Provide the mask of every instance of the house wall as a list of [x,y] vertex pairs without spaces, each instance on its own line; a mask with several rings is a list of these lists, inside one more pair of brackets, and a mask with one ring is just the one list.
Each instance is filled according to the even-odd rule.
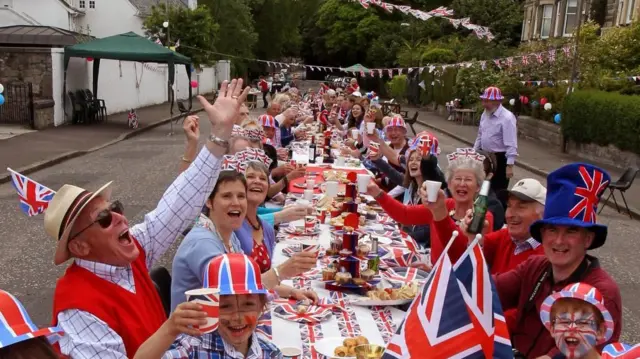
[[137,9],[127,0],[95,0],[95,9],[88,9],[89,0],[86,1],[85,15],[78,17],[78,23],[81,27],[90,29],[90,35],[101,38],[132,31],[140,35],[144,35],[142,28],[142,19],[136,15]]
[[71,21],[69,13],[61,3],[57,0],[0,0],[0,4],[5,1],[8,5],[12,5],[13,9],[17,12],[35,20],[39,24],[49,26],[53,26],[68,30],[71,30]]
[[45,99],[52,98],[52,78],[50,48],[22,48],[0,47],[0,83],[6,84],[10,84],[14,82],[28,82],[32,83],[34,98],[39,99]]

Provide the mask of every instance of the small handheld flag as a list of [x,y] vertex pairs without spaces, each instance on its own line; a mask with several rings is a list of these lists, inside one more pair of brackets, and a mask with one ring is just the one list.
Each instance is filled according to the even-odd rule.
[[11,175],[12,183],[18,194],[20,201],[20,209],[26,214],[31,217],[42,213],[48,208],[49,203],[53,198],[56,192],[23,175],[9,168],[7,168]]

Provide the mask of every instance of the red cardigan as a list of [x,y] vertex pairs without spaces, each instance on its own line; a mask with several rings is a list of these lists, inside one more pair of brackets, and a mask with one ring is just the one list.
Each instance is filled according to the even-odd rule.
[[63,277],[58,280],[54,296],[53,325],[57,325],[59,313],[69,309],[76,309],[88,312],[103,321],[123,339],[128,358],[132,358],[141,344],[160,328],[166,319],[165,313],[160,298],[150,277],[146,266],[145,253],[136,240],[135,242],[140,251],[140,256],[131,264],[135,286],[135,294],[118,285],[101,278],[74,263],[68,268]]
[[[423,225],[428,224],[431,228],[430,238],[431,242],[431,261],[433,265],[441,255],[446,245],[450,238],[452,230],[446,238],[441,240],[439,236],[439,232],[436,227],[432,212],[422,204],[416,205],[405,205],[391,197],[387,193],[383,193],[377,200],[380,205],[387,213],[395,221],[404,225]],[[468,240],[462,233],[460,233],[454,245],[462,244],[466,248]],[[446,205],[448,211],[455,209],[455,199],[447,198]],[[493,228],[493,215],[488,211],[485,219],[489,222],[489,228]],[[459,228],[451,218],[444,218],[449,220],[456,230],[460,232]],[[451,257],[452,263],[456,261],[464,251],[463,249],[456,258]]]

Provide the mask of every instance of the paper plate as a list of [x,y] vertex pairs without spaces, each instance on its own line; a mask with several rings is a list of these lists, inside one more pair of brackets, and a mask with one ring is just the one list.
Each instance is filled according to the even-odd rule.
[[298,304],[292,304],[286,303],[278,305],[273,309],[273,313],[278,317],[286,320],[301,323],[318,323],[327,320],[332,315],[332,311],[330,308],[317,306],[312,305],[308,307],[307,312],[303,313],[298,313]]
[[381,273],[380,276],[395,286],[399,285],[401,286],[415,281],[421,283],[425,281],[428,277],[429,273],[421,269],[408,267],[398,267],[394,268],[391,268]]
[[391,306],[402,305],[410,303],[414,300],[412,299],[408,299],[386,300],[376,300],[363,297],[360,299],[352,299],[349,304],[360,306]]
[[357,358],[355,356],[351,357],[338,357],[334,355],[334,351],[336,347],[342,346],[345,338],[337,337],[330,337],[324,338],[319,340],[313,344],[317,352],[321,354],[327,358],[332,358],[353,359]]
[[[292,185],[296,188],[303,189],[307,189],[307,187],[306,183],[295,183]],[[319,188],[321,186],[318,184],[316,184],[312,187],[315,189]]]

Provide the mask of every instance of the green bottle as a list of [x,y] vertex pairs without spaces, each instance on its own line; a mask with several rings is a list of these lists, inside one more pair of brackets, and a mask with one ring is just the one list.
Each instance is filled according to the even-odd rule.
[[488,207],[488,195],[490,188],[490,181],[483,181],[479,195],[474,203],[473,217],[471,223],[467,229],[467,233],[476,234],[482,233],[486,215]]

